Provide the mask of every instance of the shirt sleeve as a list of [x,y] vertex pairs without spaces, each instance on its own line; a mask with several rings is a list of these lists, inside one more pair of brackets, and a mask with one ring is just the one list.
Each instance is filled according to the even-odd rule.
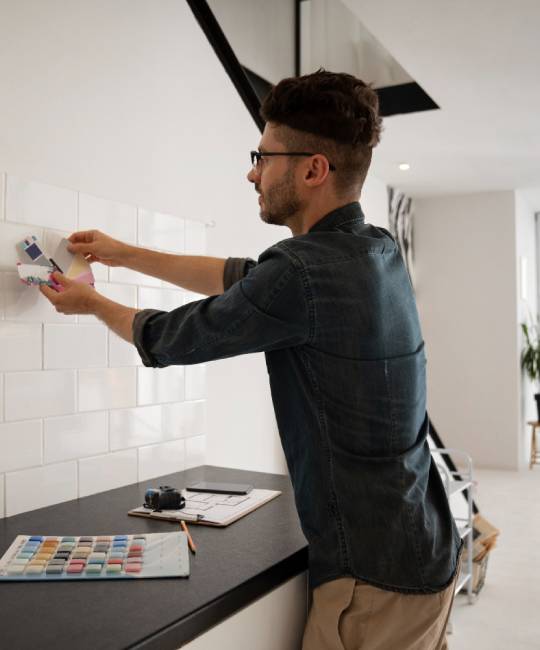
[[145,366],[158,367],[193,364],[245,354],[297,346],[307,342],[309,330],[309,316],[300,272],[279,247],[273,247],[264,252],[257,263],[248,264],[245,275],[235,281],[223,294],[190,303],[169,312],[157,310],[142,310],[135,315],[133,323],[133,335],[134,343]]
[[256,266],[257,262],[250,258],[240,258],[228,257],[225,263],[223,278],[224,290],[228,289],[236,282],[240,280],[252,269]]

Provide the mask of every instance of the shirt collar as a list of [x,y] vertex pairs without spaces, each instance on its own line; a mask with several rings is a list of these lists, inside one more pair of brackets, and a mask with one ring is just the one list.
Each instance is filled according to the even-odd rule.
[[323,217],[309,229],[308,233],[323,231],[332,230],[346,223],[350,223],[355,222],[359,224],[364,223],[365,219],[359,202],[356,201],[340,207],[332,211]]

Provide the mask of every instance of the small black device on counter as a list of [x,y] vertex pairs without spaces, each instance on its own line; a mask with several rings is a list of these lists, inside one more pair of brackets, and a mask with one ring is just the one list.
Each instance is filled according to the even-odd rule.
[[226,494],[241,495],[248,494],[253,489],[251,485],[247,484],[223,483],[209,482],[203,481],[186,487],[186,491],[197,492],[205,492],[221,494]]
[[152,488],[147,489],[145,493],[145,503],[143,504],[145,508],[153,509],[154,511],[169,510],[178,510],[185,507],[185,500],[178,490],[170,486],[160,486],[158,489]]

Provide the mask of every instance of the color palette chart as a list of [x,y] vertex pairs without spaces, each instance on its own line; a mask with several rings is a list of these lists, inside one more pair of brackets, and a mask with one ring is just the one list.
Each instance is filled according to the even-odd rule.
[[64,536],[18,535],[0,560],[0,580],[14,581],[58,580],[123,579],[170,577],[188,577],[190,569],[187,536],[182,531],[171,533],[157,533],[134,535]]

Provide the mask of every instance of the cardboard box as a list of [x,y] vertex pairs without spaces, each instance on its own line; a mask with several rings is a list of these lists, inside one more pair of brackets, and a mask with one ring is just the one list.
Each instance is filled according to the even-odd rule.
[[478,561],[474,560],[473,562],[472,581],[472,589],[474,594],[478,595],[485,583],[489,553],[486,553],[482,559]]
[[[473,593],[478,594],[484,586],[486,577],[489,552],[495,547],[500,531],[496,528],[481,515],[477,513],[473,520],[473,570],[472,585]],[[464,554],[463,563],[467,563],[467,547],[465,547]]]

